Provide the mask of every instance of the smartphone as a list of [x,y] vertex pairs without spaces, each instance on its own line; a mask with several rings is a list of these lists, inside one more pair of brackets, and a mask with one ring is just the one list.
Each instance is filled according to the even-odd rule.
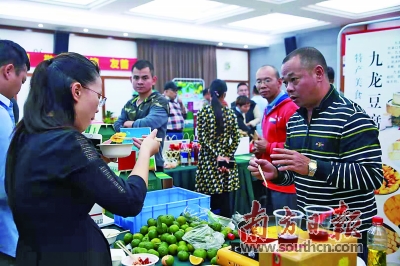
[[91,140],[92,144],[93,144],[97,151],[100,151],[100,149],[98,145],[102,143],[102,135],[100,134],[83,133],[82,133],[84,136]]
[[233,169],[235,165],[235,161],[234,160],[230,160],[229,163],[224,160],[220,160],[222,161],[218,161],[218,167],[221,168],[219,167],[224,167],[228,169]]

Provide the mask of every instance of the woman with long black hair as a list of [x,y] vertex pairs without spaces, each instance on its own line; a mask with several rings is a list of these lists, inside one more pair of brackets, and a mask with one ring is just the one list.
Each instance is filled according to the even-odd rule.
[[69,265],[108,266],[112,264],[110,250],[108,243],[98,226],[88,214],[95,202],[113,213],[123,216],[135,216],[141,211],[147,191],[149,158],[158,152],[159,144],[155,139],[157,131],[153,131],[140,145],[139,157],[128,179],[124,180],[114,174],[89,140],[81,133],[87,128],[106,99],[102,94],[102,84],[98,66],[83,56],[75,53],[66,53],[44,61],[37,66],[32,75],[29,94],[24,106],[24,116],[16,128],[8,152],[6,167],[6,189],[8,200],[19,235],[16,254],[16,265],[33,266],[65,266]]
[[205,194],[211,195],[211,211],[220,210],[219,215],[231,218],[232,214],[232,210],[229,198],[231,192],[239,188],[239,180],[237,167],[235,162],[232,168],[223,167],[219,167],[218,161],[222,161],[227,163],[234,158],[234,154],[239,144],[239,137],[237,120],[233,110],[223,105],[227,90],[227,86],[224,81],[217,79],[210,84],[210,91],[212,99],[211,104],[202,108],[197,115],[197,122],[198,138],[201,148],[199,159],[198,168],[196,172],[196,190]]

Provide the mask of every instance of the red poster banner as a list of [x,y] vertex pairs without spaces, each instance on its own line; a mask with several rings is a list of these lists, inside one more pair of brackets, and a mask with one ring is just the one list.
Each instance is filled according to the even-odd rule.
[[[101,70],[124,71],[131,71],[132,67],[137,60],[136,58],[123,58],[111,57],[89,56],[85,56],[90,60],[95,61],[99,66]],[[35,67],[41,62],[52,58],[56,55],[49,53],[27,52],[30,61],[31,67]]]

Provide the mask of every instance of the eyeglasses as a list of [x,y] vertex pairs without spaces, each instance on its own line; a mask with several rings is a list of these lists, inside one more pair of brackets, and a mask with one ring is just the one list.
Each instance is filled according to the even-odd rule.
[[260,85],[264,83],[265,84],[267,84],[271,82],[272,80],[268,78],[267,78],[263,80],[257,80],[256,83],[258,85]]
[[107,99],[106,97],[105,97],[101,94],[89,88],[82,86],[82,87],[95,93],[98,94],[99,98],[99,107],[102,107],[105,103]]

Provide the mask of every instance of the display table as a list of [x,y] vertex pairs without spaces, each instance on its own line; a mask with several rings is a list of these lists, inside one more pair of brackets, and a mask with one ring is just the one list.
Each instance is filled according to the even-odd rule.
[[[236,191],[231,193],[232,210],[241,214],[245,214],[250,212],[253,199],[254,201],[253,187],[253,183],[254,179],[250,173],[247,169],[249,161],[252,155],[248,154],[246,155],[241,155],[235,156],[236,161],[238,169],[239,176],[240,188]],[[173,169],[165,169],[165,173],[173,178],[173,186],[180,187],[194,191],[195,189],[195,178],[196,174],[197,166],[179,166]]]

